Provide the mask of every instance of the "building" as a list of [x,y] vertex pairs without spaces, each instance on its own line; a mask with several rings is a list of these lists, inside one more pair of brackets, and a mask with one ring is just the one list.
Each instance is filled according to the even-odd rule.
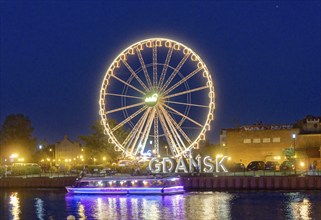
[[77,160],[80,160],[82,157],[81,152],[82,154],[82,148],[80,143],[71,141],[68,137],[69,136],[65,135],[64,139],[59,142],[56,143],[54,148],[55,150],[55,160],[57,165],[66,164],[70,165],[72,164],[76,164]]
[[241,162],[246,165],[250,162],[255,160],[268,161],[275,160],[280,163],[285,160],[284,150],[291,147],[295,152],[296,157],[306,169],[313,162],[320,164],[321,136],[321,117],[308,116],[294,124],[280,125],[265,125],[261,123],[253,125],[221,130],[220,141],[220,148],[223,154],[230,156],[232,161],[237,162]]
[[320,155],[321,153],[321,117],[317,117],[309,115],[303,119],[298,121],[298,122],[294,125],[300,129],[300,133],[298,137],[297,144],[297,149],[298,157],[301,158],[305,158],[306,164],[316,163],[317,162],[319,170],[321,167]]
[[237,162],[241,162],[245,164],[245,165],[252,161],[257,160],[265,161],[274,160],[284,160],[284,156],[283,152],[285,148],[293,147],[296,141],[292,139],[294,133],[296,136],[299,132],[299,129],[292,126],[294,125],[266,125],[258,124],[260,125],[244,126],[238,128],[228,129],[222,129],[220,137],[220,146],[223,152],[222,153],[230,157],[232,161]]

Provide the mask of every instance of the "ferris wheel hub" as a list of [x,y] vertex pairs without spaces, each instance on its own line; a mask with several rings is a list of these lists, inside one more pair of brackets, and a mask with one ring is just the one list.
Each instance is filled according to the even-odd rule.
[[151,94],[147,94],[144,100],[145,100],[146,105],[150,107],[154,107],[157,103],[159,99],[159,95],[156,93],[149,93]]

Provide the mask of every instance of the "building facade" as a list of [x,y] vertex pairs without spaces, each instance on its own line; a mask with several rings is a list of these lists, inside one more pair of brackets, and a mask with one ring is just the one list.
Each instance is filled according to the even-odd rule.
[[299,133],[299,129],[293,127],[293,125],[253,125],[251,126],[243,126],[239,128],[231,129],[223,129],[221,132],[220,141],[220,146],[224,154],[230,157],[232,161],[244,163],[246,165],[250,162],[256,160],[264,161],[277,160],[281,161],[284,160],[284,156],[283,152],[285,148],[293,147],[296,140],[293,139],[293,134],[296,135]]
[[76,163],[77,160],[79,160],[82,151],[81,150],[82,148],[80,143],[71,141],[68,137],[67,134],[62,141],[55,143],[55,160],[57,165],[66,164],[71,164],[69,165]]
[[321,148],[321,117],[308,116],[294,124],[280,125],[267,125],[259,124],[247,126],[242,126],[238,128],[224,129],[221,130],[220,141],[220,148],[222,153],[230,157],[232,161],[237,163],[241,162],[247,165],[249,162],[258,160],[261,161],[277,161],[280,163],[286,159],[284,152],[287,149],[292,148],[294,151],[298,162],[301,162],[303,168],[308,168],[309,164],[316,163],[321,168],[320,152]]

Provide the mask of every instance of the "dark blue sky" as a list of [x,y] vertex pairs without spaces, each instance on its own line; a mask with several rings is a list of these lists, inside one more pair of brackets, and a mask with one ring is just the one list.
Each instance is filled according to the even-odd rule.
[[144,1],[138,2],[112,1],[1,1],[1,43],[0,120],[1,124],[9,113],[23,113],[31,118],[35,131],[35,136],[39,139],[45,139],[50,142],[58,141],[67,133],[73,140],[79,135],[88,133],[92,123],[98,116],[98,97],[101,81],[107,68],[115,57],[125,48],[136,41],[151,37],[162,37],[171,38],[187,45],[200,55],[209,68],[214,82],[217,101],[215,117],[209,137],[212,142],[218,140],[220,129],[237,125],[252,124],[259,121],[269,124],[292,123],[308,114],[321,115],[320,34],[320,1],[200,1],[194,2]]

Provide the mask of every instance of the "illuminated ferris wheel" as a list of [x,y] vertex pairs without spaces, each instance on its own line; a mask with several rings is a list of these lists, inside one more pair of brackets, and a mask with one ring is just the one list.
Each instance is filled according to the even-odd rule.
[[[189,156],[193,148],[198,148],[200,140],[205,140],[205,132],[209,130],[215,107],[215,94],[211,76],[204,62],[193,50],[178,42],[169,39],[159,38],[151,38],[136,43],[128,47],[117,56],[109,67],[104,77],[100,93],[100,110],[101,122],[105,130],[105,134],[109,137],[108,141],[114,145],[116,150],[122,151],[124,157],[136,157],[144,154],[149,151],[156,155],[163,154],[171,155],[175,157]],[[113,118],[118,123],[110,123]],[[120,130],[126,131],[119,135]]]

